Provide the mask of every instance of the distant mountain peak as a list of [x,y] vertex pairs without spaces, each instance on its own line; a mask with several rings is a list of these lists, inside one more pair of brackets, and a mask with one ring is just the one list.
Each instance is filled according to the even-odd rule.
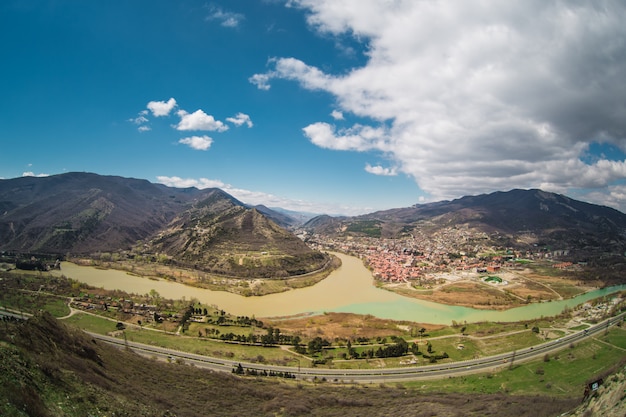
[[331,235],[343,236],[350,235],[367,235],[394,238],[405,236],[412,230],[422,230],[427,224],[429,233],[448,227],[467,227],[490,233],[498,233],[500,238],[508,236],[508,240],[503,240],[499,243],[516,245],[515,234],[533,232],[539,241],[588,251],[622,253],[626,250],[626,215],[614,209],[578,201],[562,195],[535,189],[526,190],[515,189],[508,191],[500,191],[488,194],[462,197],[454,200],[415,205],[409,207],[380,211],[360,216],[339,218],[327,216],[319,216],[304,224],[309,231]]
[[[100,252],[132,251],[136,250],[167,254],[174,262],[183,266],[238,276],[284,276],[309,272],[324,265],[327,259],[325,255],[312,250],[297,237],[267,218],[260,210],[251,208],[219,188],[199,189],[193,188],[179,189],[135,179],[86,173],[69,173],[43,178],[31,177],[0,181],[0,250],[8,251],[87,255]],[[236,254],[271,252],[275,258],[272,262],[263,262],[254,256],[242,263],[243,257]]]

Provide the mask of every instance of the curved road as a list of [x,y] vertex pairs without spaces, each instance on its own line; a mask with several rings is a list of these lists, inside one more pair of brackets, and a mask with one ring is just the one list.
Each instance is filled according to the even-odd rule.
[[288,372],[300,379],[324,379],[339,382],[359,382],[363,383],[382,382],[391,382],[451,377],[466,374],[482,372],[487,370],[511,366],[511,362],[517,363],[543,357],[547,353],[562,349],[570,345],[607,330],[611,326],[624,319],[626,313],[622,313],[616,316],[578,332],[535,346],[492,356],[471,360],[414,367],[375,369],[336,369],[306,368],[255,364],[210,357],[137,343],[93,333],[88,333],[95,339],[121,347],[125,346],[142,355],[172,360],[181,360],[188,364],[217,371],[229,372],[240,364],[245,368],[278,372]]

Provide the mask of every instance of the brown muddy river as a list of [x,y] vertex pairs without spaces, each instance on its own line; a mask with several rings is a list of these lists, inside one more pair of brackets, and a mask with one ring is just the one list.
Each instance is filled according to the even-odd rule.
[[117,289],[136,294],[147,294],[153,289],[163,297],[173,299],[196,299],[202,303],[215,305],[231,314],[261,317],[291,316],[303,313],[348,312],[360,314],[369,314],[382,318],[440,324],[451,324],[452,320],[472,322],[483,321],[514,321],[531,319],[559,314],[566,306],[571,307],[602,295],[625,288],[625,286],[593,291],[570,300],[546,303],[533,304],[505,311],[480,310],[439,304],[405,297],[374,287],[371,273],[358,258],[338,253],[334,253],[342,260],[342,266],[331,274],[326,279],[311,287],[258,297],[245,297],[222,291],[214,291],[187,286],[182,284],[130,275],[123,271],[111,270],[104,270],[67,263],[62,263],[62,270],[55,272],[99,288],[110,290]]

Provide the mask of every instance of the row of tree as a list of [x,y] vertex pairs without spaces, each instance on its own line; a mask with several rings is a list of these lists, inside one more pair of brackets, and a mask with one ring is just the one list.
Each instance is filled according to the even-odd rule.
[[383,346],[379,346],[376,350],[372,349],[362,351],[360,355],[352,345],[349,340],[347,346],[348,351],[346,357],[355,359],[364,358],[371,358],[375,357],[379,358],[398,357],[406,355],[410,349],[413,354],[420,354],[418,345],[414,342],[410,346],[404,339],[393,335],[392,340],[393,344]]
[[252,368],[243,368],[241,364],[231,370],[233,374],[250,376],[271,377],[276,377],[290,379],[295,379],[296,377],[295,375],[289,372],[277,371],[269,370],[271,371],[263,370],[259,370]]

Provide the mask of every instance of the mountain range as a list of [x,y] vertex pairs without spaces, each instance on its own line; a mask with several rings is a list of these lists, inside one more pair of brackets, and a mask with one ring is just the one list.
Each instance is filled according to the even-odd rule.
[[621,256],[626,252],[626,215],[617,210],[572,199],[562,195],[535,189],[527,190],[514,189],[510,191],[463,197],[455,200],[416,205],[406,208],[392,209],[354,217],[341,217],[319,216],[308,221],[303,227],[311,233],[318,233],[327,236],[363,236],[389,238],[409,237],[419,233],[431,234],[447,228],[466,228],[484,232],[494,244],[522,249],[529,246],[547,246],[567,250],[582,257],[598,254],[617,254]]
[[298,238],[271,219],[286,225],[290,219],[283,214],[263,208],[264,215],[258,209],[246,205],[220,189],[174,188],[138,179],[99,175],[90,173],[67,173],[46,177],[24,177],[0,181],[0,250],[10,252],[90,256],[102,252],[126,252],[142,254],[159,254],[178,265],[218,273],[239,276],[291,276],[318,270],[326,264],[328,256],[312,250]]
[[536,190],[511,190],[376,212],[354,217],[317,216],[300,225],[311,216],[259,206],[248,206],[220,189],[174,188],[144,180],[86,173],[68,173],[46,177],[24,177],[0,181],[0,250],[23,253],[42,253],[88,255],[101,252],[129,252],[162,255],[178,265],[233,275],[286,276],[318,270],[327,260],[326,255],[312,250],[287,229],[298,226],[310,232],[332,237],[339,236],[397,238],[433,233],[446,228],[469,228],[482,231],[497,245],[516,247],[544,245],[568,250],[583,257],[592,254],[616,254],[622,257],[626,249],[626,215],[614,209],[578,201],[562,195]]

